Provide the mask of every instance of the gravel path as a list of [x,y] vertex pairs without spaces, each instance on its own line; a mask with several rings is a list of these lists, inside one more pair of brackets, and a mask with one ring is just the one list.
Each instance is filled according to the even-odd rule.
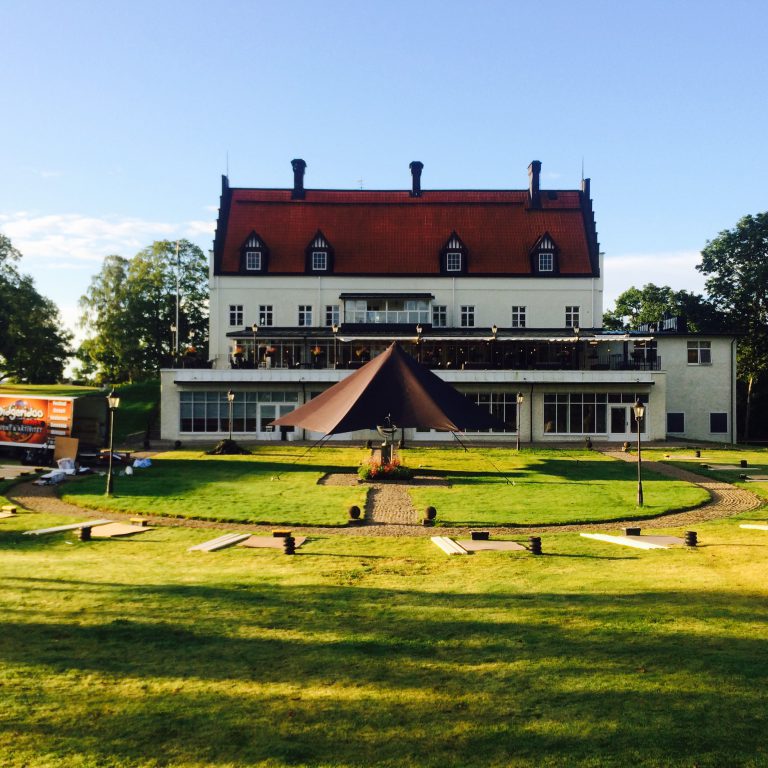
[[[372,484],[369,486],[365,524],[339,528],[325,527],[293,527],[305,534],[383,536],[425,536],[430,535],[467,536],[471,528],[424,527],[420,523],[420,516],[413,506],[405,486],[392,483]],[[644,462],[644,466],[663,475],[693,483],[706,489],[712,498],[709,502],[694,510],[664,515],[640,522],[649,527],[660,528],[674,528],[730,516],[762,506],[762,500],[753,494],[727,483],[715,481],[692,472],[658,462]],[[29,481],[11,488],[6,495],[14,503],[30,511],[87,518],[105,514],[72,505],[59,499],[54,486],[38,486]],[[600,528],[613,530],[638,522],[629,518],[620,522],[526,527],[511,526],[483,528],[495,535],[510,535],[521,536],[551,532],[575,532]],[[149,516],[148,521],[152,524],[238,531],[269,531],[275,526],[264,526]],[[322,481],[327,485],[357,484],[356,475],[331,475]],[[636,462],[636,456],[619,451],[607,450],[605,454],[617,460]],[[434,478],[418,478],[416,484],[447,485],[445,480]],[[131,515],[109,512],[109,517],[115,520],[127,520]]]

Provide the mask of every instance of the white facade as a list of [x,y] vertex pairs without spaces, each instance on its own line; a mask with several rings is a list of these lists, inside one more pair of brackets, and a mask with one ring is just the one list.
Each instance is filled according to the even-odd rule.
[[[282,276],[253,278],[245,276],[211,276],[210,356],[217,368],[228,367],[235,341],[227,338],[227,333],[257,324],[261,335],[269,335],[269,326],[260,322],[261,307],[270,307],[270,325],[274,327],[297,327],[299,323],[299,307],[311,307],[311,328],[328,327],[327,308],[336,307],[340,325],[350,321],[342,295],[376,291],[396,298],[409,294],[429,294],[427,315],[420,320],[414,315],[408,324],[412,330],[418,323],[433,323],[432,307],[445,307],[445,327],[470,328],[511,327],[523,307],[525,328],[561,329],[566,327],[566,309],[573,318],[575,308],[579,320],[574,324],[586,328],[599,328],[602,324],[603,277],[513,278],[454,277],[382,278],[319,276]],[[462,324],[462,307],[472,307],[472,326]]]

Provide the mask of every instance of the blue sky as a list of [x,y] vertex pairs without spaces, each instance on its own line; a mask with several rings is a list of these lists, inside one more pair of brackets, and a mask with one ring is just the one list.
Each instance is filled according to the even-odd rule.
[[591,180],[601,249],[605,251],[606,309],[624,288],[649,282],[700,291],[704,282],[694,268],[705,242],[746,214],[764,210],[768,162],[765,35],[768,7],[764,2],[565,2],[343,1],[241,2],[66,2],[6,0],[0,6],[0,104],[0,228],[24,254],[22,269],[35,277],[39,290],[59,304],[66,322],[75,323],[77,302],[108,253],[130,256],[156,239],[184,237],[210,249],[222,174],[228,169],[232,186],[291,186],[291,158],[307,160],[307,187],[408,188],[410,160],[424,161],[423,188],[525,188],[529,161],[541,159],[543,188],[577,188],[583,167]]

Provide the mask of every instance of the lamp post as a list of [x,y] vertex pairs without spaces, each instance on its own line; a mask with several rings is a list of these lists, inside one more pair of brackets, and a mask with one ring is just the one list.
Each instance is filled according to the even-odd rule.
[[254,358],[254,368],[258,368],[257,353],[257,349],[256,338],[259,328],[258,324],[254,323],[251,328],[253,334]]
[[233,391],[231,390],[227,391],[228,408],[228,414],[229,436],[229,441],[232,442],[233,422],[233,406],[235,395]]
[[422,361],[421,344],[421,336],[423,328],[420,323],[416,325],[417,340],[416,340],[418,355],[418,360],[421,364]]
[[332,323],[332,330],[334,337],[334,356],[333,360],[334,364],[334,369],[338,368],[337,338],[337,336],[339,329],[339,325],[336,323]]
[[170,328],[172,335],[173,356],[174,366],[177,362],[178,356],[178,326],[175,324],[171,324]]
[[636,421],[637,439],[637,503],[639,507],[643,506],[643,496],[641,466],[642,461],[641,450],[641,422],[644,417],[645,407],[639,398],[632,407]]
[[109,445],[108,468],[106,490],[105,495],[109,496],[113,495],[114,490],[113,469],[114,422],[114,413],[119,408],[120,398],[112,391],[107,397],[107,402],[110,413],[109,430]]
[[497,339],[498,328],[496,324],[493,324],[491,328],[492,335],[491,346],[491,365],[494,369],[496,366],[496,348],[495,343]]
[[520,413],[524,397],[523,393],[518,392],[516,396],[516,449],[519,453],[520,449]]

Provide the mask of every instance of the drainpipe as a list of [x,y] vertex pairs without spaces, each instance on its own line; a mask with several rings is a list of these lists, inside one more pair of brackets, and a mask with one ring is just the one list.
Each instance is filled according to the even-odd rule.
[[737,443],[737,423],[736,419],[737,413],[734,391],[736,348],[735,350],[736,339],[734,336],[731,340],[730,369],[729,385],[730,395],[730,401],[731,421],[730,425],[731,433],[731,444],[734,445]]
[[533,445],[533,395],[534,385],[532,382],[530,386],[529,399],[529,444]]

